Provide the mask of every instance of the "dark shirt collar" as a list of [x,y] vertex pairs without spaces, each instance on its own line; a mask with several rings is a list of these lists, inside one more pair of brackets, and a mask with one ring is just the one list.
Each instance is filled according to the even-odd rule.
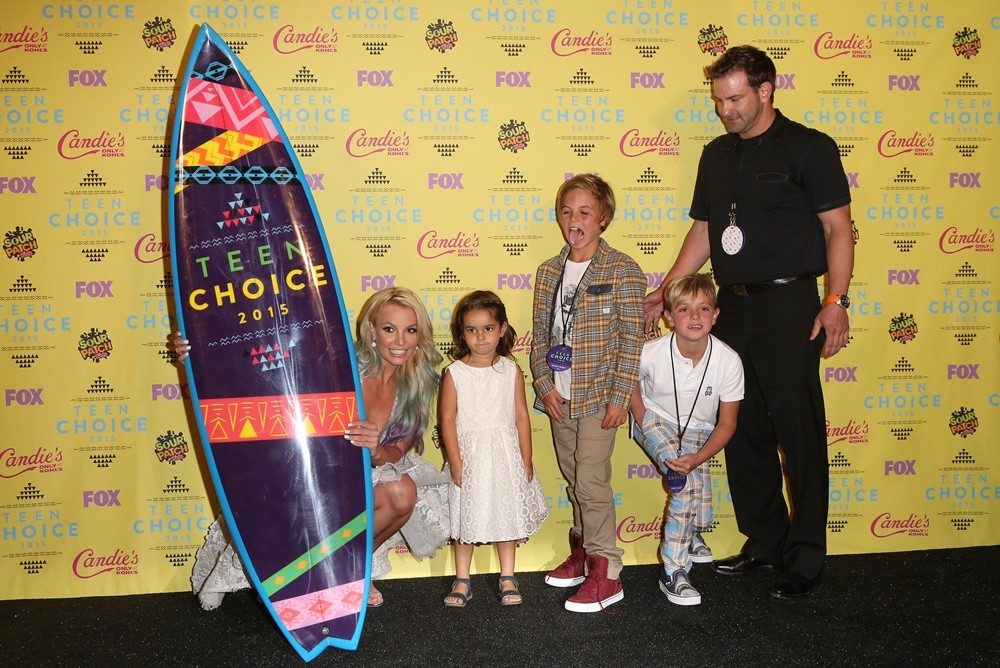
[[787,120],[780,111],[779,109],[775,108],[775,117],[769,127],[761,134],[745,140],[735,133],[731,133],[735,140],[740,141],[751,141],[755,140],[762,141],[770,139],[775,135],[779,133],[782,128],[787,124]]

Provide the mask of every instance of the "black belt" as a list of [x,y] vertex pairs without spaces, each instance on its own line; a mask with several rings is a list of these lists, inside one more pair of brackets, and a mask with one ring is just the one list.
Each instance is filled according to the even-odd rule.
[[721,285],[720,289],[725,292],[735,295],[742,296],[759,293],[803,279],[811,279],[816,277],[812,274],[803,274],[801,275],[779,278],[764,282],[748,284],[735,284]]

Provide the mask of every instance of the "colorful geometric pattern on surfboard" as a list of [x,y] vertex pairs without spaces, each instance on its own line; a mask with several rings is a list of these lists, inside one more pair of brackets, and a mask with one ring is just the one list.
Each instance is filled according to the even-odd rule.
[[371,556],[371,483],[367,451],[352,446],[342,437],[347,423],[361,415],[357,369],[339,283],[319,217],[300,166],[274,112],[247,71],[215,32],[203,25],[197,36],[182,81],[173,134],[170,212],[172,265],[179,324],[192,345],[187,374],[206,457],[223,511],[246,570],[282,632],[306,661],[328,646],[356,649],[365,615]]

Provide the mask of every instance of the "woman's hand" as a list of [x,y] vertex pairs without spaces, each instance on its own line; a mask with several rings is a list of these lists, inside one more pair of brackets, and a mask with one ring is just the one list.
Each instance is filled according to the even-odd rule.
[[191,348],[188,340],[184,336],[180,331],[174,333],[174,337],[168,345],[177,355],[178,361],[183,362],[189,355]]
[[355,446],[368,448],[374,457],[379,441],[381,429],[376,423],[364,420],[360,420],[348,424],[345,430],[345,438]]

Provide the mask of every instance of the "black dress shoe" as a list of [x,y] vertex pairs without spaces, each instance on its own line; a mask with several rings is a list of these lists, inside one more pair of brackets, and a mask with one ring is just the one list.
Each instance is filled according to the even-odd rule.
[[723,575],[742,575],[757,569],[773,569],[776,565],[762,560],[742,552],[727,558],[715,561],[711,568],[716,572]]
[[790,600],[803,597],[811,593],[819,585],[819,580],[811,580],[793,573],[784,573],[776,579],[770,590],[770,595],[775,598],[785,600]]

